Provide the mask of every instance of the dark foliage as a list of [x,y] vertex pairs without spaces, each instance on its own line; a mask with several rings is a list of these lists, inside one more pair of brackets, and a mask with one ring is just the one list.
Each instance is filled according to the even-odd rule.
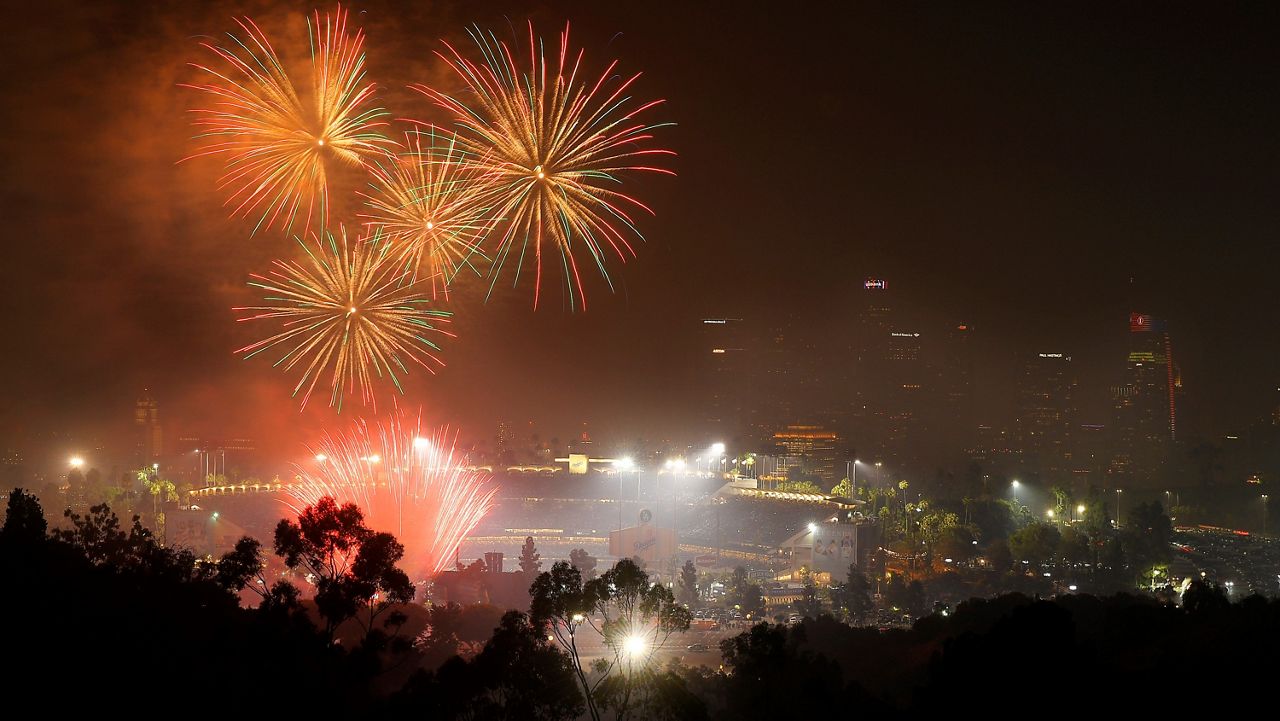
[[71,529],[44,535],[33,513],[39,509],[34,497],[15,490],[0,538],[0,616],[6,620],[2,640],[7,660],[5,682],[12,709],[30,703],[59,716],[101,711],[109,699],[138,699],[149,708],[187,709],[196,703],[201,710],[313,713],[362,708],[368,703],[367,677],[350,668],[341,650],[332,648],[296,608],[296,596],[279,589],[280,602],[261,609],[242,609],[234,589],[247,582],[238,574],[216,572],[213,564],[199,561],[188,552],[161,547],[135,520],[127,532],[105,505],[93,507],[85,516],[70,515]]

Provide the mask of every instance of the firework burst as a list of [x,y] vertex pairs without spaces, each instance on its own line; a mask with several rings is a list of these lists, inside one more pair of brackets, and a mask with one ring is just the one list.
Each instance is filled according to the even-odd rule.
[[248,314],[239,321],[276,320],[284,322],[281,332],[237,350],[248,358],[273,349],[284,351],[274,363],[288,372],[300,370],[302,374],[292,394],[301,394],[304,409],[322,375],[330,375],[330,406],[341,408],[346,395],[357,394],[364,404],[376,407],[374,380],[389,379],[402,394],[401,378],[414,363],[431,372],[444,364],[437,354],[439,347],[431,336],[453,336],[439,326],[449,323],[450,313],[430,308],[431,302],[405,275],[376,231],[372,236],[349,243],[344,228],[337,237],[328,233],[312,247],[299,240],[307,255],[307,263],[277,259],[268,275],[253,275],[249,285],[266,291],[265,305],[235,308]]
[[393,252],[414,280],[423,275],[431,280],[432,294],[447,294],[449,285],[460,270],[470,266],[473,257],[483,258],[481,244],[492,222],[483,200],[486,183],[475,163],[466,162],[458,151],[456,136],[440,136],[433,126],[424,131],[414,130],[406,134],[405,153],[373,166],[372,191],[363,194],[369,210],[361,214],[369,225],[380,227]]
[[315,451],[317,465],[296,467],[303,484],[292,488],[286,505],[296,512],[328,495],[341,503],[352,502],[361,507],[371,528],[396,535],[406,548],[406,562],[415,572],[421,570],[431,577],[448,567],[460,544],[492,508],[495,491],[488,473],[467,469],[455,448],[457,433],[444,427],[433,432],[424,429],[420,418],[398,414],[375,426],[361,421],[345,434],[327,434]]
[[313,90],[308,99],[301,98],[270,41],[250,18],[236,19],[244,38],[229,33],[226,45],[201,43],[228,67],[220,71],[203,65],[191,64],[207,77],[207,82],[183,85],[207,94],[211,105],[193,111],[203,147],[187,159],[209,155],[224,155],[226,168],[218,186],[229,193],[226,203],[236,217],[262,212],[255,229],[281,224],[287,231],[299,216],[304,217],[304,235],[317,213],[324,228],[328,205],[330,165],[336,163],[359,166],[386,153],[395,144],[380,132],[388,112],[373,105],[374,84],[365,82],[363,30],[348,31],[347,13],[340,8],[332,15],[315,13],[308,21]]
[[[436,53],[463,80],[464,92],[455,96],[423,85],[412,86],[450,114],[461,129],[458,142],[468,160],[476,164],[493,185],[492,208],[502,231],[495,247],[490,293],[504,266],[514,268],[514,285],[527,264],[534,266],[534,308],[538,303],[545,263],[559,264],[566,282],[570,307],[585,306],[579,260],[593,263],[611,288],[605,258],[613,254],[624,262],[635,254],[628,236],[642,238],[631,215],[637,208],[652,213],[641,201],[617,191],[623,175],[632,172],[675,173],[649,164],[650,157],[674,155],[672,151],[648,147],[658,125],[636,120],[638,116],[664,101],[634,102],[628,93],[639,74],[615,82],[615,60],[593,81],[581,79],[583,51],[570,51],[568,25],[561,34],[558,56],[549,63],[530,23],[528,65],[522,68],[507,44],[478,29],[470,33],[484,60],[475,63],[446,42],[447,52]],[[546,260],[543,253],[555,253],[559,259]]]

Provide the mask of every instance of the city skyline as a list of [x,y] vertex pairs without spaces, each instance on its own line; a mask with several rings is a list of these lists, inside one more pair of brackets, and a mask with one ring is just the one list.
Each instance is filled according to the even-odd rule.
[[[1124,322],[1134,311],[1169,319],[1189,388],[1184,415],[1190,434],[1211,437],[1234,431],[1273,409],[1275,339],[1257,330],[1276,325],[1265,276],[1277,257],[1266,236],[1274,168],[1254,161],[1276,150],[1265,121],[1278,110],[1257,58],[1268,46],[1248,17],[1185,9],[1152,19],[1114,9],[1107,22],[1087,23],[1062,9],[1011,7],[939,12],[926,21],[906,9],[818,7],[813,17],[743,13],[724,17],[705,8],[674,8],[675,22],[659,22],[639,10],[552,5],[530,16],[552,28],[571,14],[577,36],[664,81],[678,179],[640,182],[656,209],[637,259],[619,270],[615,294],[596,284],[591,311],[574,315],[551,299],[535,314],[524,296],[482,301],[463,292],[450,303],[461,332],[438,376],[411,375],[403,401],[479,431],[505,419],[562,428],[613,427],[624,408],[628,435],[696,434],[701,413],[694,363],[699,318],[729,315],[801,336],[856,335],[853,300],[867,277],[889,279],[888,291],[915,304],[921,326],[944,328],[958,317],[974,327],[975,415],[979,423],[1006,423],[1017,392],[1002,381],[1028,352],[1069,351],[1079,366],[1083,421],[1110,423],[1108,388],[1123,381]],[[96,22],[101,35],[49,34],[34,22],[26,46],[15,47],[10,84],[15,103],[43,112],[5,118],[13,137],[40,135],[46,142],[10,148],[3,195],[19,237],[60,237],[57,243],[18,243],[4,272],[8,334],[28,351],[3,358],[5,376],[23,381],[0,414],[0,428],[10,433],[104,436],[147,386],[164,402],[167,417],[194,419],[198,436],[251,435],[268,451],[287,452],[342,419],[323,408],[297,413],[286,380],[231,353],[248,339],[227,309],[246,300],[245,272],[281,250],[281,238],[241,242],[251,224],[224,218],[209,190],[209,168],[180,163],[192,134],[182,114],[192,100],[176,91],[197,36],[249,4],[174,17],[152,7],[54,5],[73,27]],[[369,57],[387,101],[415,107],[402,86],[424,70],[420,60],[408,61],[388,5],[372,3],[354,9],[379,44]],[[778,41],[780,51],[748,77],[732,66],[742,42]],[[1220,104],[1249,103],[1251,121],[1184,103],[1187,66],[1198,69],[1191,90]],[[409,23],[442,19],[487,22],[502,15],[497,7],[476,16],[448,5],[416,11]],[[1126,61],[1129,36],[1145,37],[1154,64],[1142,83]],[[304,7],[265,12],[264,27],[296,30]],[[1213,176],[1209,148],[1240,160],[1229,177]],[[105,55],[118,72],[108,83],[85,71]],[[843,69],[844,88],[808,68]],[[85,160],[51,165],[40,160],[52,151]],[[805,183],[758,183],[752,170]],[[769,102],[740,105],[752,90],[767,89]],[[780,130],[790,142],[775,148],[758,140]],[[93,189],[68,204],[63,188]],[[1000,118],[1009,132],[978,136]],[[69,92],[82,100],[69,106],[54,101]],[[699,73],[679,72],[696,54]],[[650,45],[670,52],[637,58]],[[724,109],[740,109],[729,128]]]

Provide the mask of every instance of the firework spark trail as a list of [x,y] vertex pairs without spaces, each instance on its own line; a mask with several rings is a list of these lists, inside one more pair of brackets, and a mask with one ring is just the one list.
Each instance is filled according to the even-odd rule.
[[302,392],[303,409],[322,375],[331,370],[330,406],[341,408],[346,395],[357,393],[363,404],[376,408],[375,379],[388,378],[403,395],[401,376],[408,373],[408,363],[415,363],[432,373],[444,363],[436,353],[440,348],[428,335],[454,336],[438,326],[448,323],[451,313],[430,308],[431,301],[405,275],[378,234],[349,243],[344,228],[337,237],[327,233],[325,242],[316,238],[315,249],[299,240],[307,255],[307,263],[277,259],[268,275],[253,275],[249,285],[266,291],[265,305],[234,308],[249,314],[238,321],[282,320],[282,331],[237,350],[248,358],[273,348],[285,349],[274,364],[291,373],[296,367],[303,371],[292,395]]
[[388,112],[373,105],[374,83],[365,83],[363,31],[348,32],[347,13],[340,7],[334,15],[316,13],[308,21],[313,93],[306,101],[299,96],[275,49],[260,28],[249,18],[235,19],[243,32],[243,39],[229,32],[226,46],[201,43],[229,67],[225,72],[192,62],[195,68],[210,77],[203,83],[182,85],[209,95],[210,106],[193,110],[198,137],[206,141],[202,148],[183,160],[210,155],[224,155],[225,172],[219,181],[219,188],[230,192],[225,205],[232,207],[232,216],[247,216],[261,209],[262,213],[254,230],[279,224],[288,232],[301,213],[304,218],[304,236],[318,212],[320,228],[327,227],[330,163],[339,162],[358,167],[389,152],[395,143],[381,133]]
[[509,46],[477,28],[470,33],[484,60],[476,64],[451,45],[437,55],[463,80],[465,95],[475,100],[471,106],[460,97],[423,85],[411,85],[449,113],[461,130],[458,143],[466,156],[494,183],[490,203],[503,231],[495,248],[490,294],[505,265],[514,266],[513,285],[517,284],[530,250],[534,267],[534,305],[536,309],[542,282],[545,243],[557,250],[567,287],[570,307],[585,306],[578,256],[583,249],[612,289],[605,262],[608,249],[624,262],[635,253],[627,235],[643,239],[630,214],[636,207],[653,214],[644,203],[614,189],[628,172],[649,172],[675,175],[671,170],[647,164],[648,157],[674,155],[673,151],[647,147],[654,129],[670,124],[648,124],[635,118],[665,101],[659,100],[636,104],[627,93],[640,74],[613,83],[616,60],[594,82],[578,80],[584,53],[579,49],[570,66],[569,27],[561,33],[558,60],[549,63],[530,23],[528,67],[520,68]]
[[286,505],[295,511],[329,495],[340,503],[353,502],[362,508],[371,529],[393,533],[405,545],[408,562],[431,577],[448,567],[463,540],[492,508],[495,492],[490,474],[466,468],[456,448],[457,432],[445,427],[432,432],[424,429],[420,418],[399,413],[376,425],[360,422],[345,434],[327,434],[315,450],[318,465],[296,466],[304,484],[292,488]]
[[411,277],[416,280],[420,273],[431,280],[433,298],[439,293],[447,299],[449,286],[459,271],[467,267],[476,270],[471,261],[473,256],[486,260],[480,247],[493,222],[483,201],[487,183],[476,164],[466,161],[458,150],[455,135],[438,135],[436,128],[428,126],[425,130],[415,129],[406,134],[406,151],[398,156],[372,165],[373,179],[370,192],[360,194],[366,199],[368,210],[361,214],[367,225],[381,227],[385,237]]

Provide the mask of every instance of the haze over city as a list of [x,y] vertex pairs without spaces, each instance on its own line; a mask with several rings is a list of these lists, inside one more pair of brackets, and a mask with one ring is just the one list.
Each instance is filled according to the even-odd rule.
[[[51,2],[9,13],[4,62],[0,196],[10,234],[0,276],[6,391],[0,407],[0,573],[67,620],[50,638],[13,628],[4,645],[27,668],[67,668],[64,645],[92,637],[116,659],[166,658],[190,679],[239,663],[247,680],[282,675],[228,690],[233,701],[299,710],[334,688],[334,709],[458,718],[773,718],[850,709],[903,718],[946,707],[981,681],[974,669],[1015,676],[1007,708],[1025,712],[1043,690],[1097,682],[1126,709],[1144,708],[1132,680],[1261,681],[1275,666],[1216,667],[1211,657],[1245,657],[1275,641],[1280,564],[1268,503],[1280,475],[1280,306],[1274,298],[1280,177],[1279,9],[1268,3],[856,3],[343,2]],[[121,675],[68,674],[87,698],[120,688]],[[1233,709],[1236,701],[1180,695],[1167,708]],[[29,669],[13,686],[47,689]]]

